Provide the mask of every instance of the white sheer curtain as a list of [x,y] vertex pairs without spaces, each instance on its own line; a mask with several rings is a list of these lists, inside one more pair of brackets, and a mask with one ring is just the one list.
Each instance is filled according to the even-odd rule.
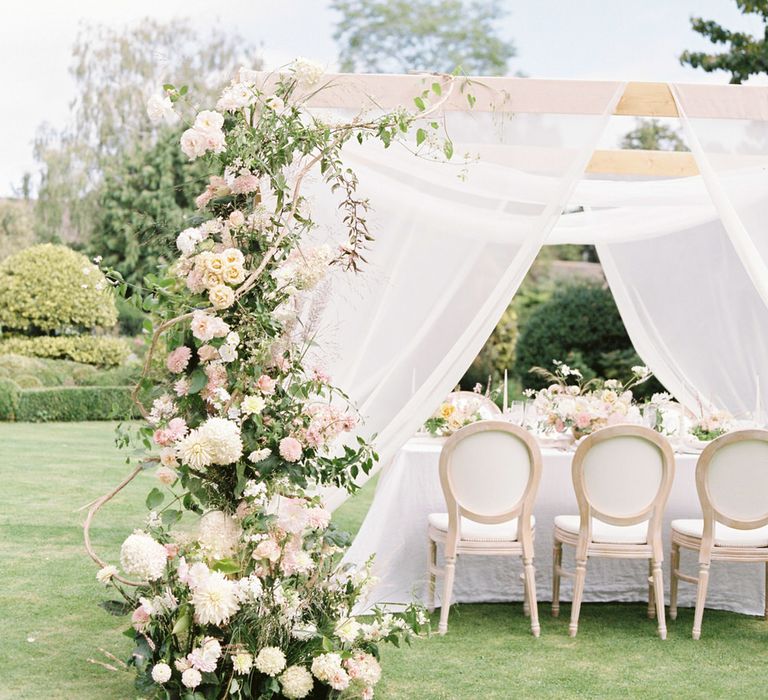
[[[353,145],[346,148],[346,160],[359,176],[360,190],[373,204],[368,225],[376,237],[360,276],[336,275],[319,323],[319,345],[330,350],[326,363],[335,381],[357,402],[365,419],[364,433],[377,433],[376,444],[383,464],[400,447],[458,381],[491,332],[573,193],[623,88],[620,84],[605,84],[596,92],[591,114],[507,114],[456,112],[445,114],[445,126],[454,143],[454,161],[447,164],[414,156],[405,146]],[[335,203],[318,196],[314,210],[330,217]]]

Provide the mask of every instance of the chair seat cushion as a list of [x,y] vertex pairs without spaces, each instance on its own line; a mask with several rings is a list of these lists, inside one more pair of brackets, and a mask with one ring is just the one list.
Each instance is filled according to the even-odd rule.
[[[462,540],[471,541],[516,541],[518,534],[518,518],[501,523],[493,524],[480,523],[461,517],[460,534]],[[448,529],[448,513],[433,513],[428,516],[428,523],[436,529],[446,533]],[[532,515],[531,520],[532,528],[535,524],[535,519]]]
[[[633,525],[625,526],[612,525],[593,518],[592,525],[592,541],[596,543],[613,544],[647,544],[647,531],[648,525],[647,521]],[[578,534],[580,530],[580,515],[558,515],[554,519],[555,526],[569,533]]]
[[[768,525],[750,530],[742,530],[726,526],[720,523],[715,523],[715,536],[714,540],[715,546],[742,547],[768,547]],[[699,538],[703,537],[703,519],[678,519],[672,521],[671,526],[673,530],[688,536]]]

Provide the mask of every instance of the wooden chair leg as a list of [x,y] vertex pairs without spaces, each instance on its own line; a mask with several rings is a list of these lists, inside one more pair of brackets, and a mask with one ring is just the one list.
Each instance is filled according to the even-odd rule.
[[654,600],[654,592],[653,569],[653,561],[651,558],[648,563],[648,604],[647,615],[649,619],[654,619],[656,615]]
[[764,616],[766,621],[768,621],[768,561],[766,561],[765,566],[765,607]]
[[700,639],[702,622],[708,584],[710,563],[701,563],[700,568],[698,582],[696,603],[692,636],[694,640]]
[[560,568],[562,565],[562,542],[555,540],[553,547],[553,567],[552,594],[551,613],[553,617],[559,617],[560,607]]
[[530,595],[527,577],[524,572],[522,576],[524,586],[524,590],[523,611],[525,617],[530,617],[531,613],[530,604]]
[[524,571],[527,594],[530,611],[531,629],[533,636],[538,638],[540,635],[540,626],[538,616],[537,600],[535,576],[535,570],[532,558],[524,559]]
[[455,556],[446,560],[444,571],[444,579],[443,594],[441,602],[441,611],[438,629],[439,634],[444,635],[447,631],[448,617],[450,608],[455,572],[456,560]]
[[581,605],[585,583],[586,571],[586,559],[576,561],[576,566],[571,617],[569,628],[569,636],[575,637],[577,633]]
[[665,619],[664,593],[662,563],[656,560],[653,564],[652,574],[655,597],[655,602],[656,616],[658,620],[658,632],[661,639],[664,640],[667,638],[667,631]]
[[436,578],[435,570],[437,563],[437,543],[430,538],[429,543],[428,566],[428,588],[427,605],[429,613],[433,613],[435,609],[435,600]]
[[680,566],[680,546],[673,541],[671,545],[670,568],[670,573],[671,577],[670,586],[670,596],[669,617],[674,621],[677,617],[677,603],[679,579],[678,574]]

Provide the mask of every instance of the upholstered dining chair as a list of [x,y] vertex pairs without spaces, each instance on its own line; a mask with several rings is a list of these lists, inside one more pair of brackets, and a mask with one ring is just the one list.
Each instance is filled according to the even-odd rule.
[[[559,616],[560,580],[563,575],[574,577],[574,585],[569,634],[576,637],[585,582],[588,557],[636,558],[649,559],[649,617],[657,616],[659,637],[665,640],[667,633],[664,612],[662,518],[674,476],[674,455],[669,442],[657,432],[645,427],[633,425],[618,425],[601,429],[586,437],[577,449],[572,464],[572,478],[580,515],[558,515],[554,522],[552,615]],[[575,547],[575,573],[562,569],[562,553],[563,543]]]
[[[679,580],[698,584],[692,635],[694,639],[700,639],[711,561],[750,562],[766,562],[766,591],[765,616],[768,621],[768,430],[742,430],[726,434],[712,441],[700,455],[696,470],[696,485],[704,519],[680,519],[672,521],[670,613],[671,620],[677,618],[677,597]],[[699,577],[686,575],[680,572],[680,547],[697,551],[699,555]]]
[[[460,554],[521,556],[523,561],[525,610],[529,614],[532,634],[536,637],[540,635],[535,579],[533,542],[534,532],[533,506],[541,475],[541,456],[538,444],[532,435],[519,427],[503,421],[488,420],[474,423],[459,430],[448,439],[441,453],[439,470],[441,483],[447,506],[447,513],[431,513],[428,518],[429,554],[429,579],[428,604],[430,611],[434,611],[436,575],[444,576],[439,633],[446,633],[457,559]],[[437,545],[444,548],[444,568],[437,568]]]

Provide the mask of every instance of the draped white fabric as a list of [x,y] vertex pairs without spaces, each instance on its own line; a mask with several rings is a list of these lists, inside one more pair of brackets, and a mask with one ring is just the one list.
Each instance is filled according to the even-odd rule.
[[[599,180],[583,177],[584,169],[624,88],[619,84],[590,85],[589,96],[582,96],[579,109],[589,114],[493,111],[449,111],[440,118],[454,144],[454,159],[449,164],[415,156],[409,147],[349,144],[345,158],[360,178],[360,192],[372,200],[369,227],[376,237],[361,276],[335,275],[330,292],[315,310],[320,345],[331,352],[324,360],[333,377],[362,408],[365,435],[377,434],[376,444],[385,464],[457,382],[491,332],[543,243],[594,243],[631,338],[641,356],[670,391],[690,408],[711,404],[738,414],[754,409],[759,383],[764,407],[768,401],[768,236],[763,223],[768,213],[768,90],[721,92],[713,102],[699,86],[672,86],[685,132],[702,175],[695,177],[660,180]],[[328,226],[319,233],[332,237],[337,202],[320,195],[313,203]]]

